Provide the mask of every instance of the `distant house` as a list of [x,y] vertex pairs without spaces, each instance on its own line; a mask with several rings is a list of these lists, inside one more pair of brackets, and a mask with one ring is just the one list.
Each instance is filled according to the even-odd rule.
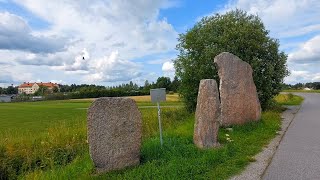
[[308,91],[313,89],[307,87],[302,90],[308,90]]
[[12,98],[12,96],[10,95],[0,95],[0,102],[11,102]]
[[52,82],[46,83],[38,83],[34,82],[34,83],[25,82],[19,86],[18,89],[18,93],[21,94],[25,93],[26,94],[33,94],[38,90],[40,86],[44,86],[48,88],[48,90],[52,92],[54,87],[57,87],[59,91],[59,85],[56,83],[50,83]]

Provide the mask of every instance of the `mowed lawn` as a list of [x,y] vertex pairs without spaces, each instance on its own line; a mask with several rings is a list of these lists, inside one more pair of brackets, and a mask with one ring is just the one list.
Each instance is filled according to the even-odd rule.
[[[10,103],[0,103],[0,134],[3,134],[5,132],[17,132],[22,133],[27,132],[31,133],[35,132],[39,133],[40,132],[45,131],[50,127],[58,125],[64,123],[69,126],[72,126],[72,124],[81,122],[86,120],[86,110],[95,99],[76,99],[74,100],[48,101],[34,102]],[[157,107],[149,107],[151,106],[155,106],[157,105],[151,102],[150,96],[137,96],[135,97],[130,97],[137,102],[138,107],[151,109],[155,109]],[[179,100],[178,95],[167,95],[167,101],[160,104],[163,106],[173,106],[180,107],[183,105]]]
[[86,111],[93,99],[18,103],[8,103],[0,104],[1,123],[0,130],[0,178],[15,179],[19,178],[26,179],[131,179],[225,179],[243,170],[248,163],[256,160],[252,157],[259,152],[276,134],[280,126],[280,110],[270,110],[263,113],[261,121],[233,127],[233,132],[221,128],[219,133],[220,149],[200,150],[193,145],[193,133],[194,115],[185,111],[177,95],[170,95],[171,99],[168,98],[168,102],[163,103],[162,118],[164,132],[164,146],[160,149],[158,134],[157,110],[147,97],[134,97],[142,114],[143,122],[143,140],[141,152],[141,162],[139,166],[99,175],[94,175],[94,167],[89,156],[86,132]]
[[43,102],[35,102],[13,103],[0,103],[0,112],[1,116],[0,121],[1,124],[0,129],[1,134],[8,131],[12,133],[12,131],[21,133],[28,132],[30,133],[46,131],[46,129],[54,125],[59,125],[57,124],[64,123],[71,124],[78,121],[84,121],[86,116],[86,110],[82,108],[87,108],[90,104],[90,102],[80,102],[56,101],[45,101]]

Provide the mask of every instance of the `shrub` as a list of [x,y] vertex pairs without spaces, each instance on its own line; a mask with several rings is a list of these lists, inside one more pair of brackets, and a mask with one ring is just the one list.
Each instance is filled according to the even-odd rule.
[[213,59],[216,55],[226,51],[234,54],[251,65],[253,69],[253,77],[258,93],[259,99],[264,110],[270,100],[281,91],[281,87],[284,77],[288,75],[288,71],[286,65],[287,55],[283,52],[279,52],[279,41],[268,36],[269,31],[265,29],[264,25],[258,16],[253,15],[249,15],[245,12],[240,10],[234,10],[223,15],[217,14],[210,17],[205,17],[192,28],[184,34],[180,34],[179,39],[179,44],[176,46],[180,53],[174,62],[176,74],[181,81],[180,89],[180,93],[185,102],[188,109],[192,111],[195,109],[199,83],[201,79],[214,79],[219,80],[217,73],[217,69],[214,64]]

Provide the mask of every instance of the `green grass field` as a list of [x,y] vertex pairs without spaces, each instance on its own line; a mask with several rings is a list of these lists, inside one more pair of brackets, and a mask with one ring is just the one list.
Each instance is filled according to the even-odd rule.
[[[193,145],[193,133],[194,115],[186,112],[179,101],[175,100],[161,104],[165,106],[177,106],[163,108],[162,115],[164,134],[164,147],[160,148],[158,135],[157,108],[143,108],[154,105],[142,98],[136,100],[142,114],[143,122],[143,140],[141,152],[141,164],[136,167],[132,167],[125,170],[112,172],[100,175],[94,175],[94,167],[89,157],[86,133],[86,109],[93,100],[75,100],[17,103],[0,103],[0,179],[85,179],[205,179],[225,179],[243,170],[246,165],[255,159],[251,158],[260,151],[276,134],[280,126],[280,111],[268,111],[263,113],[262,121],[234,127],[232,133],[221,128],[219,133],[220,149],[200,150]],[[232,141],[227,141],[226,134],[230,137]]]
[[303,97],[291,94],[292,93],[287,93],[289,94],[280,94],[275,97],[275,100],[281,105],[300,105],[303,101],[304,100]]

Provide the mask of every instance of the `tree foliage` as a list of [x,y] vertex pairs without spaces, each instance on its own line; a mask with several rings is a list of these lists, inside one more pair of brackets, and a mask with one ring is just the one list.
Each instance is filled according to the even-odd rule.
[[297,90],[305,88],[311,88],[309,89],[319,90],[320,88],[320,82],[306,82],[308,83],[303,84],[305,83],[297,83],[293,85],[288,84],[284,84],[284,88],[283,88],[284,90],[289,89],[293,89]]
[[309,82],[305,84],[305,86],[312,89],[319,90],[320,88],[320,82]]
[[166,88],[166,90],[172,90],[170,89],[171,83],[171,81],[169,77],[160,77],[157,79],[156,86],[158,88]]
[[36,96],[41,96],[46,95],[50,93],[48,87],[40,85],[38,90],[33,94]]
[[4,88],[0,87],[0,94],[17,94],[18,92],[18,86],[14,87],[12,84],[11,86],[9,86],[6,88]]
[[[172,82],[169,77],[159,77],[156,82],[149,83],[147,79],[143,86],[139,86],[131,81],[129,83],[125,83],[115,86],[111,86],[105,87],[105,86],[90,84],[92,85],[84,84],[78,85],[74,84],[68,85],[59,85],[60,89],[60,93],[54,93],[46,94],[46,99],[64,99],[85,98],[110,97],[133,96],[146,95],[150,95],[150,89],[159,88],[165,88],[169,91],[176,92],[180,84],[180,82],[176,76]],[[36,93],[40,95],[42,91]]]
[[180,85],[180,81],[176,75],[171,83],[170,88],[171,91],[176,92],[178,91]]
[[190,111],[195,109],[199,83],[201,79],[209,78],[218,80],[217,70],[212,59],[221,52],[231,52],[250,64],[253,69],[253,76],[257,89],[260,101],[264,109],[272,98],[281,91],[281,86],[284,77],[288,75],[288,72],[286,64],[287,56],[284,52],[279,52],[279,41],[270,37],[262,22],[258,16],[250,15],[243,11],[239,10],[235,10],[222,15],[218,14],[209,17],[205,17],[184,34],[179,34],[177,49],[180,52],[174,63],[176,70],[176,74],[181,81],[180,93],[186,103],[186,106]]
[[53,93],[55,93],[59,92],[59,88],[56,86],[54,86],[52,90]]

